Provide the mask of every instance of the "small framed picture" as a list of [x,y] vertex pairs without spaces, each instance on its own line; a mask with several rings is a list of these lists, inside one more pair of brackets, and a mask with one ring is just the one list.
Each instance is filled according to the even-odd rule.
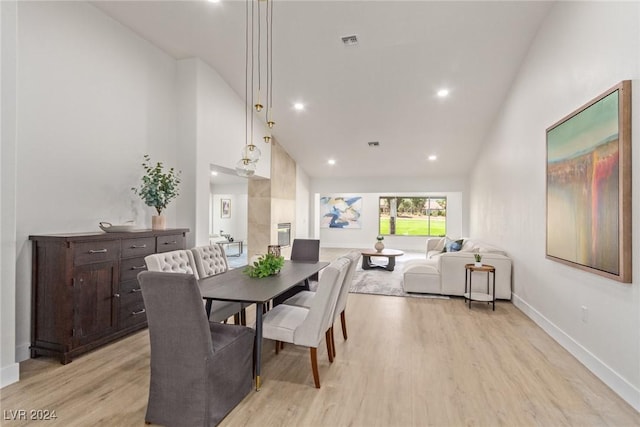
[[230,213],[231,205],[231,200],[229,199],[221,199],[221,218],[230,218],[231,216],[231,211]]

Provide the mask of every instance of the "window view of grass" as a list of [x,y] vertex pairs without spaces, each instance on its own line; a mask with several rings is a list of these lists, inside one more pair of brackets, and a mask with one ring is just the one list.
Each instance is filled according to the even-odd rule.
[[379,235],[440,236],[446,235],[446,198],[404,197],[380,197],[379,225]]

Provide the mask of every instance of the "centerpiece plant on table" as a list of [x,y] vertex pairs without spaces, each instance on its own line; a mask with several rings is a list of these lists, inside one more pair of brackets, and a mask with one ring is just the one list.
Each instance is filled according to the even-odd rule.
[[279,272],[284,265],[284,256],[278,256],[268,253],[261,256],[253,264],[246,267],[243,272],[254,278],[262,278],[279,273]]

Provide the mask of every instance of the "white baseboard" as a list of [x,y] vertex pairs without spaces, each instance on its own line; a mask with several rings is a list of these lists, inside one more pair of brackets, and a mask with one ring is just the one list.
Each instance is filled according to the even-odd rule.
[[16,358],[17,362],[21,362],[27,360],[31,358],[30,345],[30,343],[24,343],[26,344],[18,345],[16,347]]
[[575,357],[594,374],[637,411],[640,412],[640,390],[630,383],[570,336],[559,328],[548,319],[522,299],[513,293],[512,303],[519,309],[530,318],[548,334]]
[[13,363],[0,369],[0,389],[15,382],[19,381],[19,363]]

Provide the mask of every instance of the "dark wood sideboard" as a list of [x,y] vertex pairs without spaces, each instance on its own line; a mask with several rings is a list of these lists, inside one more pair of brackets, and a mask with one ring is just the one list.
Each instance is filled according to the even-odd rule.
[[146,269],[144,257],[150,254],[185,249],[187,228],[160,230],[137,230],[130,232],[112,233],[96,232],[30,236],[33,254],[32,271],[31,358],[42,355],[59,357],[63,364],[69,363],[74,357],[147,326],[144,304],[137,280],[137,274]]

